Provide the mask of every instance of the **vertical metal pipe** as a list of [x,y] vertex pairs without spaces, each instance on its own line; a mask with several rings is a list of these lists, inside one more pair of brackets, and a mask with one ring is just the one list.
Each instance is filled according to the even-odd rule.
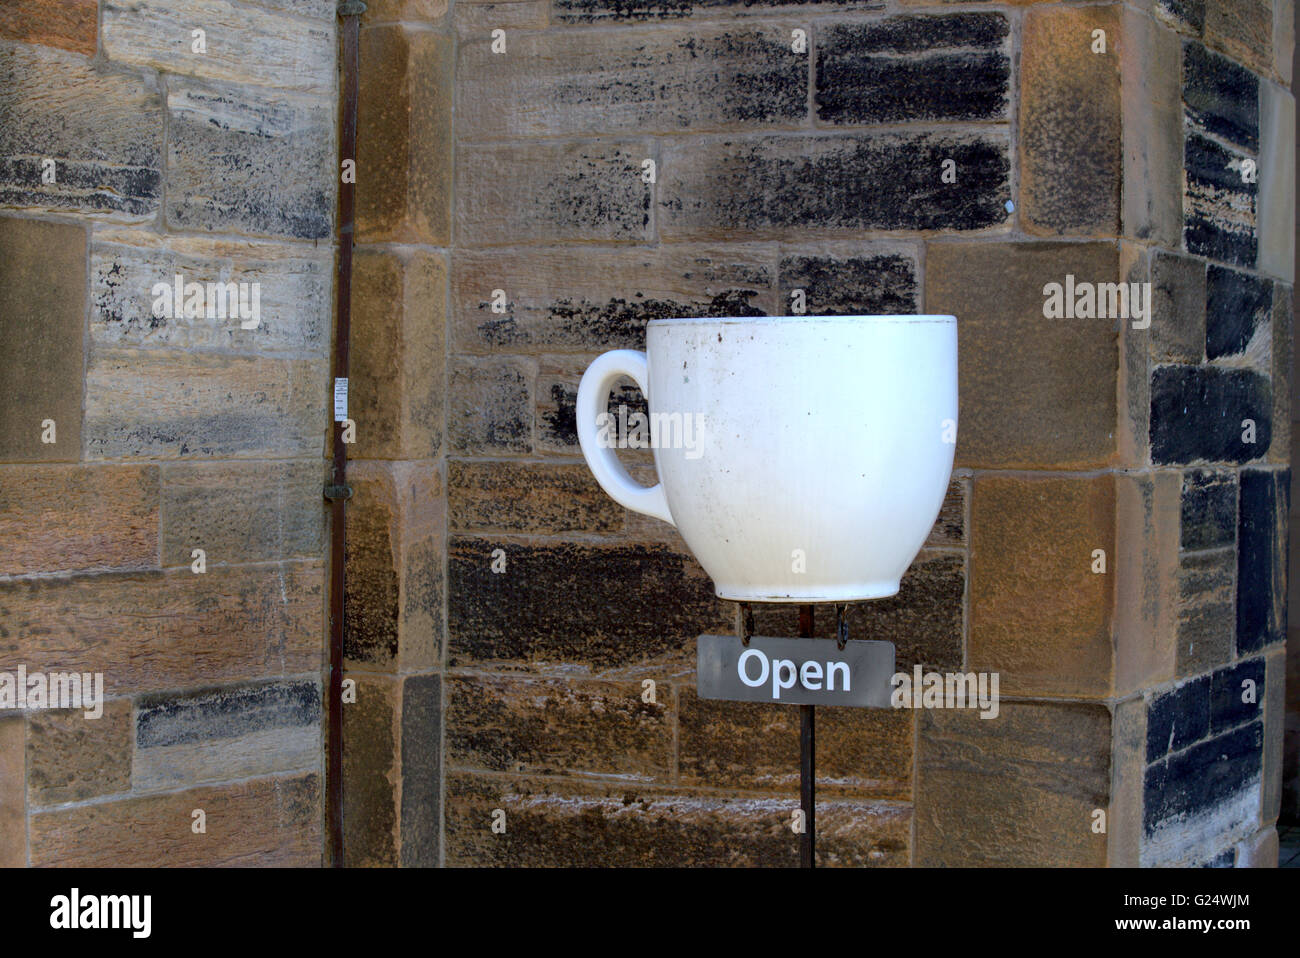
[[[815,706],[803,704],[800,708],[800,780],[801,804],[804,820],[804,831],[801,837],[800,854],[800,864],[802,868],[815,868]],[[809,638],[813,636],[813,605],[800,605],[799,610],[799,637]]]
[[[330,609],[327,765],[327,823],[331,866],[342,867],[344,863],[342,690],[346,537],[346,502],[351,493],[346,486],[347,447],[342,438],[344,423],[333,423],[332,476],[325,493],[331,504]],[[339,181],[338,249],[333,373],[336,382],[349,376],[350,318],[355,200],[355,175]],[[359,16],[367,7],[358,0],[345,0],[337,9],[342,21],[342,93],[339,159],[355,161],[359,78]]]

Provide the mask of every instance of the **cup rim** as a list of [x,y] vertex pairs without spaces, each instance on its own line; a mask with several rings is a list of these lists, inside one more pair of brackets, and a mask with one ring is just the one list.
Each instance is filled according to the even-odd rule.
[[657,318],[648,321],[647,326],[690,325],[726,325],[730,324],[763,325],[808,323],[812,322],[830,324],[849,324],[861,321],[918,324],[926,323],[953,324],[957,321],[955,316],[950,314],[891,314],[873,315],[864,314],[860,315],[812,315],[733,317],[705,317]]

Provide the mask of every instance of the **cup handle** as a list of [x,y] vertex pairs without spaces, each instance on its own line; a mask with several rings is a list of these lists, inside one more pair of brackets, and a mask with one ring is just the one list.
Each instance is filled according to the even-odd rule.
[[588,466],[602,488],[615,501],[629,509],[657,518],[674,525],[661,482],[651,487],[641,486],[632,479],[612,449],[598,441],[597,416],[607,412],[609,391],[619,377],[627,376],[635,382],[647,397],[647,358],[644,352],[624,349],[606,352],[593,361],[582,377],[577,396],[576,419],[579,442]]

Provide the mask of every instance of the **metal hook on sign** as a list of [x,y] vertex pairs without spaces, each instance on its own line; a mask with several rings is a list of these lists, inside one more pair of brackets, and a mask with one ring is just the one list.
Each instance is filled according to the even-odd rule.
[[842,651],[845,648],[848,638],[847,612],[848,608],[848,604],[837,604],[835,607],[836,613],[837,633],[837,648]]
[[755,631],[755,626],[753,613],[750,604],[746,602],[741,602],[740,606],[743,618],[743,632],[742,643],[745,647],[749,645],[749,640]]

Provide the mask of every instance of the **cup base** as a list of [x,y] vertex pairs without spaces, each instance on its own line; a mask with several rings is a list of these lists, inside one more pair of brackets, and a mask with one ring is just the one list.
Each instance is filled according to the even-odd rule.
[[780,587],[748,587],[717,585],[714,592],[718,597],[729,601],[753,603],[814,604],[844,603],[892,597],[899,592],[900,581],[834,586],[824,586],[794,590]]

